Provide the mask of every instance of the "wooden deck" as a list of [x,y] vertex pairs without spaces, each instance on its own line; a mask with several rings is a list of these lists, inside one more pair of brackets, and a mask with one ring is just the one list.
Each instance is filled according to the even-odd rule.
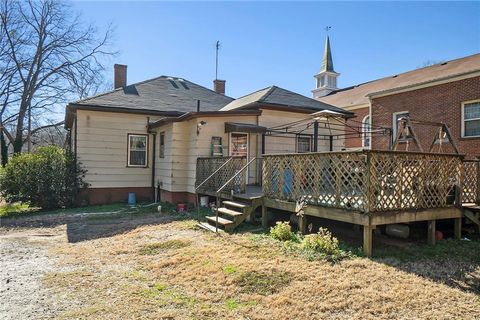
[[[296,213],[296,201],[304,201],[307,205],[299,223],[300,228],[303,232],[310,216],[362,225],[364,229],[364,252],[371,256],[373,231],[379,225],[428,221],[429,243],[435,244],[435,221],[441,219],[455,219],[455,235],[458,239],[461,234],[461,221],[465,211],[462,206],[462,202],[469,201],[480,205],[480,162],[464,161],[460,155],[366,150],[361,151],[296,154],[264,155],[262,171],[262,187],[245,185],[246,178],[236,180],[221,197],[225,199],[231,199],[261,202],[262,208],[262,225],[267,226],[267,208],[277,209]],[[226,180],[220,177],[207,188],[200,193],[216,196],[211,190]],[[229,177],[244,160],[237,160],[238,164],[223,169],[222,176]],[[217,157],[214,165],[207,165],[208,160],[203,157],[201,167],[219,167],[221,162]],[[197,166],[197,175],[208,176],[209,172],[198,173]],[[475,214],[470,217],[475,222]]]

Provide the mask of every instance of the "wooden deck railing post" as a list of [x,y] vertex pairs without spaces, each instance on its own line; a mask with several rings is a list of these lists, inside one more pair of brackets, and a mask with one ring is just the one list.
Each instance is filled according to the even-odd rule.
[[374,194],[371,183],[372,166],[371,161],[372,161],[371,156],[371,151],[367,150],[369,151],[365,151],[366,159],[366,177],[365,186],[362,191],[362,193],[364,204],[364,210],[367,214],[371,212],[372,208],[372,202]]
[[480,205],[480,161],[477,161],[476,164],[476,204],[479,205]]

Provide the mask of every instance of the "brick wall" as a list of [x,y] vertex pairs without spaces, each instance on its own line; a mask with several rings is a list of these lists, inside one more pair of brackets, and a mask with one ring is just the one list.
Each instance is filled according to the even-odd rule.
[[[446,123],[449,127],[461,153],[465,153],[468,158],[474,158],[480,155],[480,138],[461,138],[461,102],[480,99],[480,77],[474,77],[449,83],[391,95],[372,99],[372,125],[377,126],[392,127],[393,112],[409,111],[411,119]],[[428,151],[429,147],[438,128],[430,127],[422,125],[412,125],[419,139],[424,151]],[[373,149],[389,149],[389,137],[385,136],[378,136],[373,138]],[[454,152],[449,145],[443,145],[443,152]],[[407,144],[403,143],[397,149],[404,150]],[[412,144],[410,144],[409,150],[415,150]]]
[[[346,131],[347,135],[345,141],[345,148],[362,148],[362,136],[355,133],[358,131],[350,129],[347,126]],[[351,119],[347,120],[347,125],[358,128],[361,127],[361,123],[365,116],[369,115],[369,107],[364,107],[366,108],[362,108],[351,110],[355,113],[356,117]]]

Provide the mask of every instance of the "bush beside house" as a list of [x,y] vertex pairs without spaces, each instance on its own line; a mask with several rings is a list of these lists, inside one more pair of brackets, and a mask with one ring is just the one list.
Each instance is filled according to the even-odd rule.
[[87,187],[87,185],[84,181],[85,171],[76,163],[75,159],[71,153],[57,146],[50,146],[46,147],[41,147],[34,153],[19,154],[14,156],[0,172],[0,194],[7,202],[22,202],[45,209],[74,206],[77,195],[80,189]]

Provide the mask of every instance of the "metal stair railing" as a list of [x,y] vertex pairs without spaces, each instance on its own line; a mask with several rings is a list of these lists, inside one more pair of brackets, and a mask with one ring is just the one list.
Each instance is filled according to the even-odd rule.
[[218,233],[218,210],[220,206],[220,195],[223,190],[224,189],[240,174],[246,170],[252,162],[258,159],[260,159],[256,157],[254,157],[245,165],[239,170],[223,185],[216,191],[216,215],[215,232]]
[[202,182],[197,186],[195,187],[196,199],[197,215],[197,219],[200,219],[200,208],[199,199],[200,195],[198,193],[199,188],[202,186],[213,177],[224,167],[231,161],[232,161],[233,157],[231,157],[226,161],[210,175]]

